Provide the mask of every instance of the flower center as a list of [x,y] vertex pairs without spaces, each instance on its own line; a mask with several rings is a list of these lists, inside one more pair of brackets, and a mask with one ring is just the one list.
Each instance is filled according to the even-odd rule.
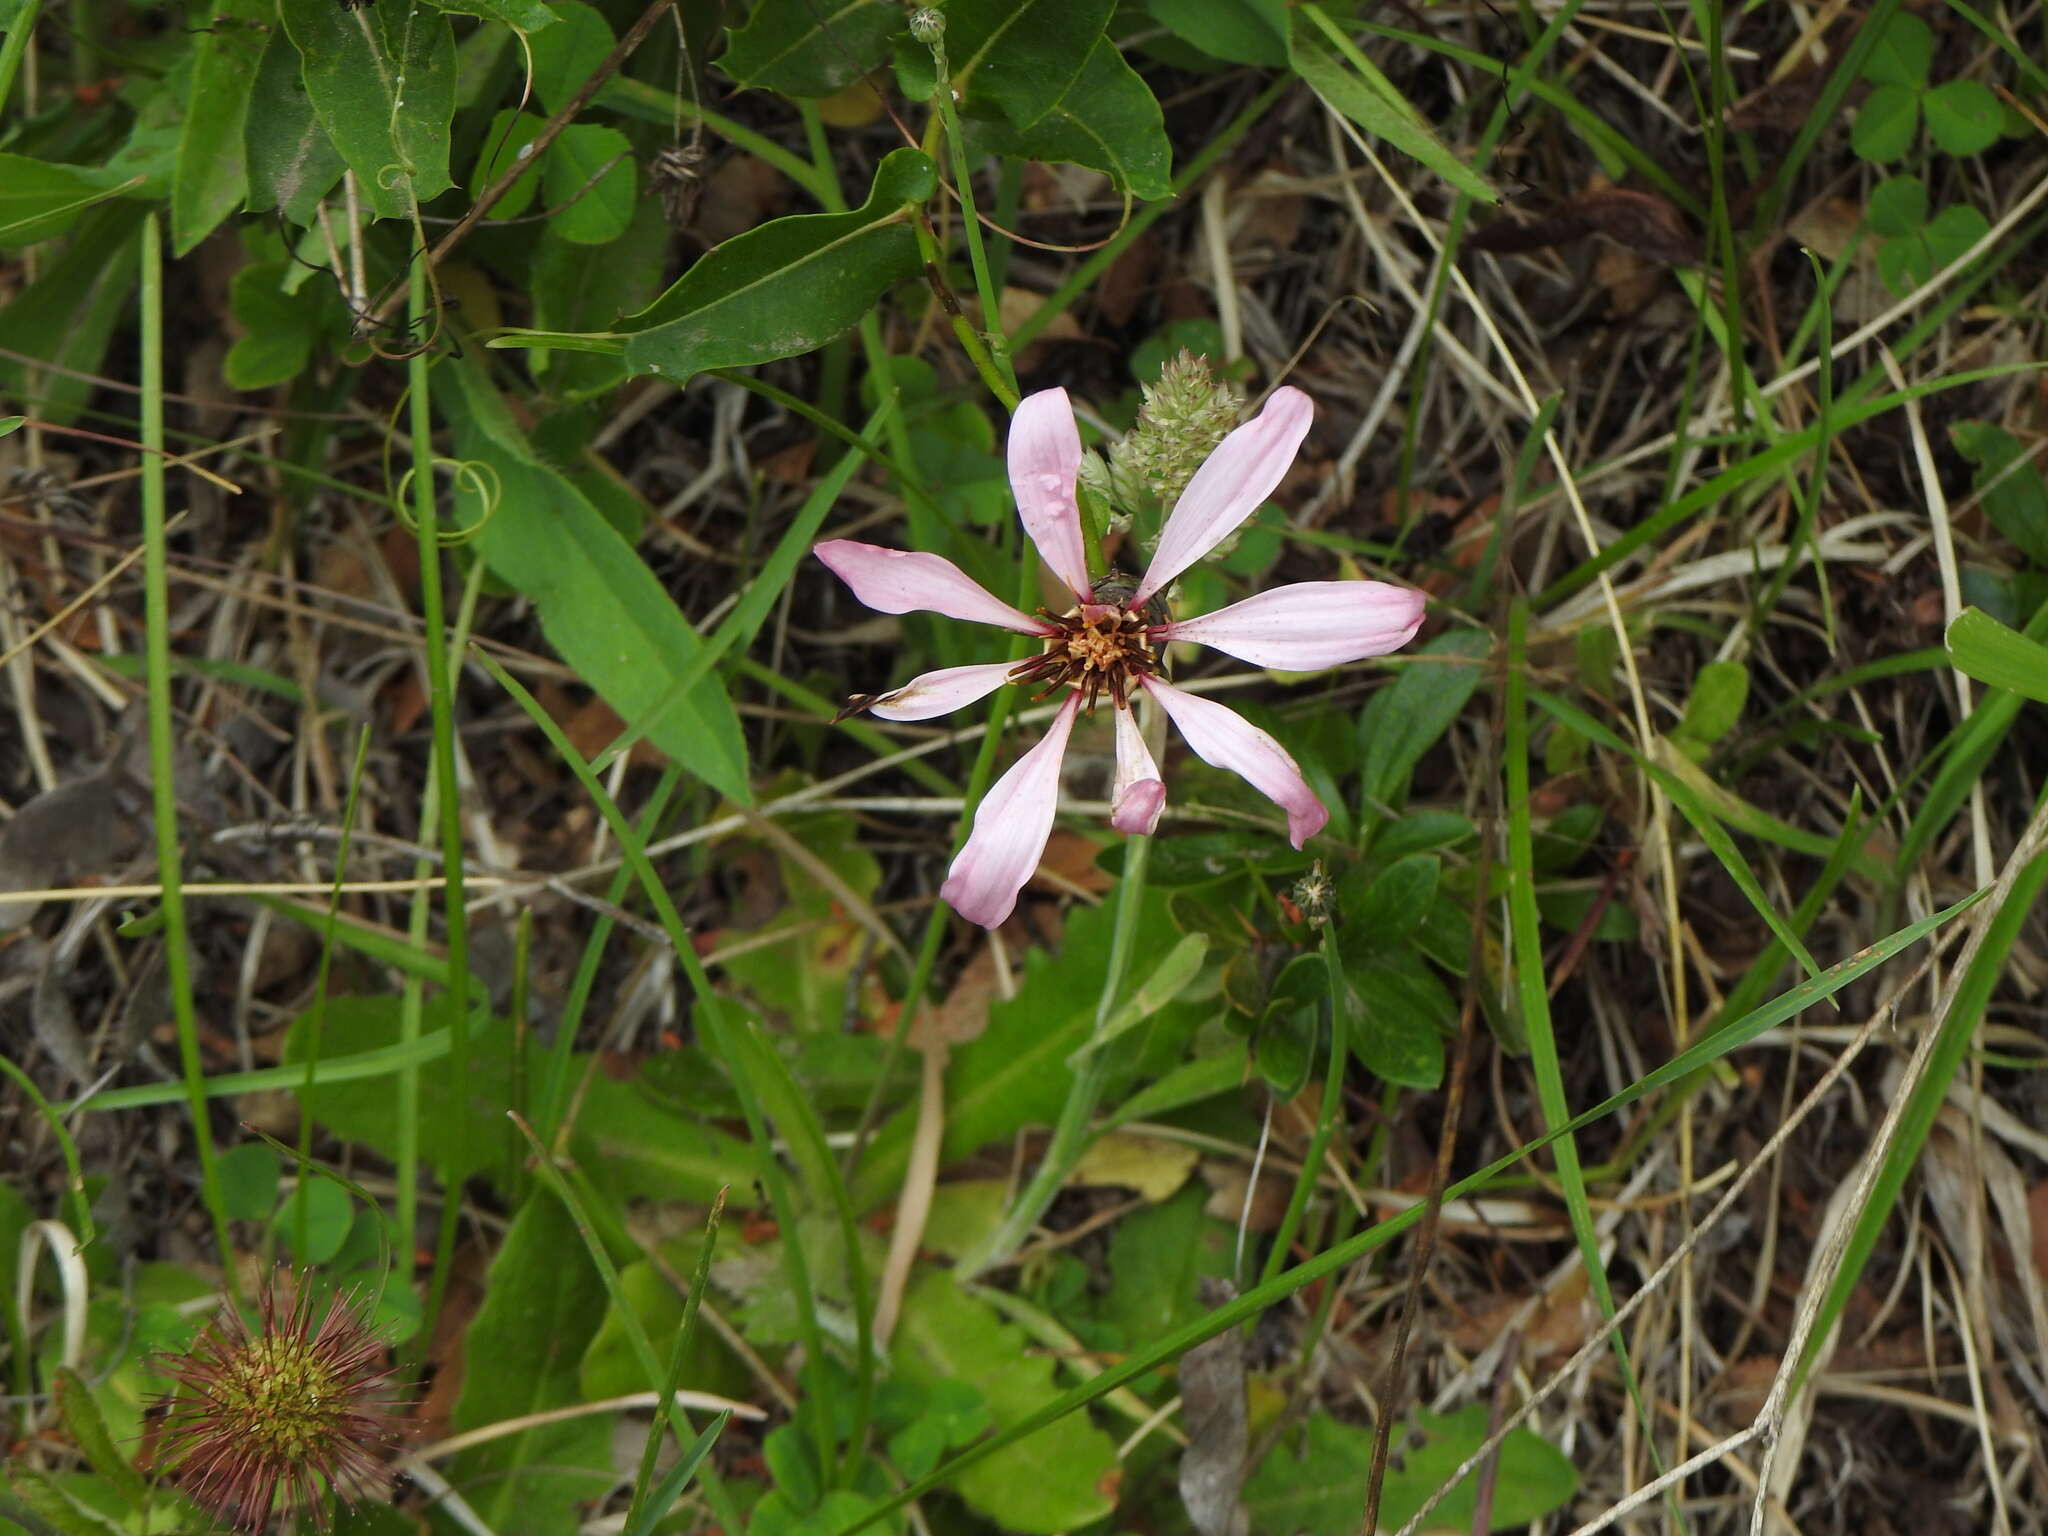
[[1120,606],[1091,604],[1061,617],[1040,609],[1040,614],[1055,631],[1046,638],[1042,653],[1020,664],[1011,674],[1012,680],[1035,689],[1034,698],[1042,698],[1066,686],[1082,694],[1084,707],[1091,711],[1105,691],[1118,709],[1127,707],[1136,678],[1153,672],[1157,664],[1150,641],[1147,615],[1130,613]]

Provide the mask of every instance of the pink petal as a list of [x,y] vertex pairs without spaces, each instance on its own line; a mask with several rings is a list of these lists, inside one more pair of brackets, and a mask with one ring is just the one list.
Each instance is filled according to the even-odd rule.
[[848,540],[831,540],[816,545],[813,553],[840,577],[864,605],[886,614],[928,610],[959,619],[993,625],[1035,635],[1048,633],[1047,626],[990,594],[953,563],[935,554],[900,551]]
[[1021,522],[1048,566],[1081,599],[1091,595],[1075,489],[1083,452],[1067,392],[1056,388],[1025,396],[1014,413],[1008,443],[1008,471]]
[[879,718],[895,721],[924,720],[950,712],[982,698],[1008,681],[1016,663],[1005,662],[959,666],[921,674],[903,687],[880,697],[868,709]]
[[1296,388],[1283,387],[1275,391],[1257,417],[1232,431],[1199,467],[1178,500],[1163,530],[1149,568],[1130,606],[1140,606],[1238,528],[1278,486],[1308,430],[1314,409],[1308,396]]
[[1304,582],[1271,590],[1203,616],[1164,625],[1152,632],[1154,640],[1186,640],[1204,644],[1256,665],[1294,671],[1312,671],[1391,651],[1412,640],[1422,621],[1426,600],[1423,592],[1373,581]]
[[1147,675],[1139,681],[1162,706],[1197,755],[1212,765],[1238,774],[1287,813],[1291,844],[1299,849],[1328,822],[1328,812],[1304,780],[1297,764],[1276,740],[1223,705],[1174,688]]
[[987,928],[997,928],[1012,912],[1019,893],[1036,869],[1049,835],[1058,799],[1062,760],[1080,704],[1080,694],[1071,692],[1044,738],[1007,771],[980,802],[969,838],[952,865],[940,892],[942,898],[964,917]]
[[1165,802],[1165,788],[1130,708],[1114,710],[1117,760],[1112,789],[1111,826],[1125,834],[1149,835],[1154,832]]

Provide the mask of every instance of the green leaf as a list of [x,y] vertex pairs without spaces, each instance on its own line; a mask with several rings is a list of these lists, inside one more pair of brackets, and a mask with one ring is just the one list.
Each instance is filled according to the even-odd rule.
[[449,146],[456,92],[456,58],[451,25],[444,15],[393,4],[345,10],[332,0],[278,0],[285,28],[301,56],[306,93],[328,136],[358,177],[362,194],[380,217],[401,217],[450,187]]
[[[611,330],[621,315],[644,308],[662,289],[664,257],[673,234],[658,199],[642,198],[626,231],[595,261],[588,250],[544,232],[535,250],[529,278],[535,328],[554,331]],[[626,376],[622,357],[565,351],[557,355],[538,349],[528,354],[529,365],[559,397],[584,398],[616,387]]]
[[[545,118],[507,108],[495,114],[471,171],[467,188],[472,201],[523,157],[525,151],[546,124]],[[513,219],[525,213],[540,189],[541,175],[532,169],[513,183],[485,216],[487,220]]]
[[1987,86],[1973,80],[1955,80],[1928,89],[1922,102],[1929,134],[1940,148],[1953,156],[1979,155],[1999,139],[2003,122],[2003,105]]
[[[280,1205],[275,1214],[274,1227],[293,1248],[294,1257],[301,1266],[318,1266],[331,1262],[346,1243],[355,1219],[355,1206],[349,1191],[328,1177],[311,1177],[293,1197]],[[306,1211],[306,1251],[297,1251],[297,1203],[303,1197]]]
[[29,246],[61,233],[94,204],[115,195],[108,178],[99,170],[0,153],[0,250]]
[[533,51],[532,84],[534,94],[547,114],[560,110],[607,57],[617,41],[601,9],[580,0],[563,0],[550,8],[559,23]]
[[210,28],[201,34],[195,47],[191,89],[180,135],[172,190],[170,227],[173,255],[184,256],[247,199],[248,181],[245,133],[250,100],[269,34],[257,24],[265,18],[253,0],[238,0],[215,13]]
[[1419,112],[1363,54],[1314,5],[1296,9],[1289,44],[1292,67],[1326,104],[1375,137],[1419,161],[1460,192],[1488,205],[1500,200],[1488,181],[1445,146]]
[[[538,0],[428,0],[439,9],[453,14],[473,16],[502,23],[522,32],[533,33],[550,27],[557,21],[557,12]],[[544,47],[551,47],[556,40],[551,36]]]
[[566,128],[546,153],[543,165],[543,184],[550,211],[549,232],[568,242],[584,245],[605,245],[620,237],[632,220],[635,203],[637,168],[628,139],[618,130],[605,125],[577,123]]
[[2048,482],[2017,439],[1997,426],[1983,422],[1964,422],[1950,428],[1951,439],[1959,451],[1976,466],[1972,484],[1986,512],[2000,532],[2038,566],[2048,567]]
[[[421,1073],[417,1152],[449,1182],[502,1161],[509,1148],[503,1113],[510,1103],[509,1026],[501,1020],[471,1019],[467,1036],[470,1078],[459,1098],[445,1069]],[[333,1134],[392,1156],[398,1151],[400,1107],[388,1077],[333,1082],[316,1070],[310,1112]],[[395,996],[331,997],[325,1005],[318,1053],[322,1060],[396,1045],[402,1039],[401,1000]],[[308,1009],[289,1025],[282,1059],[301,1075],[313,1042],[314,1010]],[[425,1002],[422,1031],[448,1027],[452,1018],[445,995]]]
[[1383,1081],[1405,1087],[1434,1090],[1441,1082],[1444,1069],[1444,1035],[1456,1022],[1456,1003],[1425,961],[1410,951],[1360,948],[1348,953],[1340,943],[1343,974],[1337,991],[1339,1003],[1347,1010],[1351,1047],[1360,1060]]
[[[1257,1536],[1346,1536],[1357,1529],[1362,1489],[1372,1466],[1372,1430],[1342,1423],[1318,1410],[1310,1414],[1303,1437],[1288,1435],[1246,1483],[1245,1500]],[[1385,1479],[1380,1516],[1383,1529],[1394,1530],[1409,1521],[1433,1493],[1486,1438],[1488,1413],[1485,1403],[1473,1403],[1445,1417],[1423,1411],[1394,1431],[1393,1444],[1401,1448]],[[1520,1427],[1506,1436],[1500,1448],[1489,1531],[1521,1527],[1563,1505],[1576,1491],[1576,1475],[1569,1460],[1534,1432]],[[1428,1530],[1471,1531],[1475,1514],[1478,1473],[1475,1469],[1431,1515]]]
[[1422,924],[1434,900],[1441,873],[1441,862],[1434,854],[1417,854],[1398,859],[1377,872],[1361,865],[1345,878],[1338,900],[1336,918],[1346,939],[1359,949],[1388,948],[1401,944]]
[[1931,262],[1930,274],[1957,259],[1989,231],[1989,223],[1985,214],[1973,205],[1958,203],[1941,209],[1929,222],[1924,232]]
[[1405,798],[1412,774],[1421,757],[1450,727],[1481,680],[1492,640],[1481,631],[1450,631],[1420,648],[1420,659],[1403,664],[1391,685],[1376,693],[1358,718],[1362,749],[1363,801],[1368,817],[1379,806],[1398,807]]
[[1140,200],[1159,200],[1171,195],[1171,145],[1166,135],[1160,106],[1146,83],[1108,40],[1098,40],[1070,90],[1028,128],[1019,129],[988,120],[971,126],[970,141],[978,151],[1018,158],[1080,165],[1107,173],[1118,190]]
[[1090,62],[1114,8],[1114,0],[955,0],[945,8],[945,50],[956,93],[973,104],[995,106],[1015,129],[1029,128],[1065,98]]
[[[987,1304],[964,1293],[950,1271],[925,1270],[906,1292],[892,1350],[898,1378],[932,1388],[949,1379],[977,1388],[998,1431],[1016,1423],[1057,1396],[1051,1358],[1033,1347],[1021,1329],[1002,1321]],[[1062,1533],[1105,1517],[1115,1503],[1103,1490],[1113,1484],[1117,1461],[1115,1444],[1081,1415],[1071,1415],[965,1469],[951,1484],[968,1505],[1003,1530],[1026,1533]]]
[[724,1187],[748,1188],[759,1175],[759,1161],[751,1146],[659,1101],[636,1082],[620,1082],[599,1071],[583,1082],[572,1144],[577,1159],[595,1181],[620,1200],[639,1199],[709,1203]]
[[1893,10],[1863,63],[1862,75],[1873,83],[1897,85],[1917,90],[1926,84],[1932,55],[1933,37],[1928,22],[1901,7]]
[[224,378],[237,390],[259,390],[292,380],[306,370],[323,335],[345,326],[345,314],[330,285],[321,282],[287,295],[282,284],[293,269],[280,261],[246,265],[236,273],[230,287],[230,308],[243,334],[233,343],[223,365]]
[[1288,62],[1288,24],[1286,0],[1150,0],[1147,7],[1154,19],[1177,37],[1219,60],[1268,68],[1284,68]]
[[266,1142],[247,1142],[222,1152],[215,1162],[227,1215],[233,1220],[252,1221],[268,1217],[278,1203],[281,1162],[278,1152]]
[[1747,669],[1742,663],[1733,661],[1711,661],[1704,664],[1697,675],[1681,721],[1672,733],[1675,740],[1705,748],[1718,741],[1738,724],[1745,705],[1750,678]]
[[930,197],[937,184],[933,162],[919,151],[906,148],[891,151],[878,168],[868,201],[852,213],[787,216],[733,238],[703,256],[638,320],[643,326],[625,342],[627,366],[681,383],[707,368],[758,364],[815,350],[851,329],[889,286],[921,270],[910,210]]
[[1925,184],[1916,176],[1895,176],[1882,181],[1872,189],[1866,204],[1866,220],[1872,230],[1887,237],[1909,236],[1919,232],[1926,222],[1929,200]]
[[1966,608],[1949,625],[1945,641],[1957,668],[1989,686],[2008,689],[2036,702],[2048,703],[2048,649],[1975,608]]
[[86,1381],[69,1367],[59,1366],[55,1378],[56,1397],[65,1425],[88,1465],[109,1483],[132,1508],[141,1509],[148,1501],[148,1486],[128,1458],[115,1444],[99,1405]]
[[[483,1305],[465,1332],[463,1389],[453,1415],[457,1429],[473,1429],[579,1402],[578,1365],[605,1315],[606,1291],[564,1206],[549,1192],[537,1191],[520,1210],[489,1270]],[[528,1536],[574,1536],[586,1505],[611,1486],[611,1415],[591,1414],[523,1429],[460,1454],[452,1474],[487,1527]]]
[[1185,933],[1129,998],[1121,1004],[1099,1032],[1070,1055],[1069,1066],[1075,1066],[1091,1052],[1099,1050],[1175,999],[1199,975],[1210,942],[1205,934]]
[[306,89],[299,51],[282,28],[274,28],[264,49],[248,102],[244,126],[249,212],[280,209],[290,223],[303,227],[311,225],[319,202],[340,178],[346,163],[321,124]]
[[[1015,997],[992,1004],[987,1026],[979,1037],[954,1049],[947,1077],[947,1112],[940,1162],[953,1163],[990,1142],[1005,1142],[1025,1126],[1056,1121],[1073,1078],[1064,1061],[1091,1033],[1097,996],[1108,960],[1113,914],[1107,906],[1076,913],[1068,923],[1057,957],[1034,949]],[[876,1134],[852,1181],[851,1198],[858,1211],[895,1195],[919,1116],[914,1104],[897,1112]],[[1161,891],[1147,897],[1139,923],[1134,954],[1161,953],[1173,936]]]
[[[491,383],[483,359],[474,356],[443,369],[439,377],[454,384],[437,397],[450,418],[458,456],[488,464],[497,476],[499,497],[494,507],[483,506],[473,485],[457,498],[457,517],[466,525],[482,523],[472,544],[493,571],[534,602],[550,645],[627,721],[636,723],[669,692],[702,643],[655,576],[584,495],[535,454]],[[669,707],[647,734],[662,750],[728,798],[750,802],[745,745],[732,704],[715,674]]]
[[745,26],[733,32],[727,50],[717,63],[744,88],[773,90],[795,97],[823,97],[837,92],[886,60],[890,38],[904,27],[904,10],[898,0],[760,0]]
[[[137,205],[122,202],[89,215],[37,279],[0,310],[0,333],[15,352],[57,366],[57,370],[36,369],[32,388],[29,364],[0,356],[0,389],[16,400],[33,400],[40,419],[66,426],[76,419],[96,385],[113,328],[135,289],[135,247],[144,211]],[[6,156],[0,156],[0,186],[7,185]]]
[[1901,158],[1911,147],[1918,130],[1921,97],[1917,90],[1900,84],[1878,85],[1858,108],[1852,132],[1852,147],[1859,157],[1876,164],[1889,164]]
[[16,1497],[39,1520],[62,1536],[126,1536],[124,1525],[87,1505],[63,1487],[55,1476],[24,1466],[9,1468],[9,1483]]

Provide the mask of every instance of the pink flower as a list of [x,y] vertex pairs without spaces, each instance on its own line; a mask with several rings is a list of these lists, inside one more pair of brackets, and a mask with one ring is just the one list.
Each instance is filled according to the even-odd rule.
[[1115,710],[1117,756],[1110,824],[1128,834],[1151,834],[1165,802],[1164,785],[1133,718],[1131,704],[1141,691],[1167,714],[1199,758],[1240,775],[1287,814],[1290,840],[1299,849],[1327,823],[1328,813],[1280,743],[1221,704],[1172,687],[1159,676],[1159,648],[1173,639],[1201,643],[1262,667],[1308,672],[1391,651],[1413,638],[1424,615],[1423,593],[1372,581],[1307,582],[1278,588],[1193,619],[1170,621],[1157,598],[1174,580],[1237,529],[1277,486],[1308,430],[1313,406],[1302,391],[1283,386],[1256,417],[1230,433],[1194,474],[1167,519],[1148,571],[1136,585],[1115,574],[1091,584],[1074,492],[1083,452],[1068,397],[1060,388],[1032,394],[1016,409],[1008,446],[1009,476],[1024,528],[1078,605],[1065,616],[1029,615],[991,595],[945,558],[842,540],[822,542],[814,551],[868,607],[884,612],[932,611],[1042,638],[1043,652],[1024,661],[960,666],[923,674],[892,693],[852,701],[887,720],[920,720],[951,712],[1013,681],[1043,694],[1069,690],[1049,730],[988,792],[940,894],[962,915],[991,929],[1007,919],[1042,855],[1056,809],[1063,757],[1076,717],[1107,695]]

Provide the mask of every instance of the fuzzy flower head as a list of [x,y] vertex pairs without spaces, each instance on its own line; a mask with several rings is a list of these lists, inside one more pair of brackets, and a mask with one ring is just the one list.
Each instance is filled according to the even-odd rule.
[[176,1383],[160,1402],[166,1412],[155,1457],[159,1466],[199,1505],[244,1531],[260,1531],[277,1512],[324,1524],[328,1491],[348,1503],[383,1490],[388,1480],[380,1453],[392,1439],[397,1402],[388,1395],[394,1372],[384,1365],[386,1343],[349,1298],[330,1296],[322,1306],[302,1285],[266,1290],[253,1331],[233,1307],[222,1312],[185,1355],[165,1356],[159,1364]]
[[1279,484],[1308,430],[1313,406],[1300,390],[1282,387],[1256,418],[1228,433],[1189,478],[1167,519],[1144,577],[1089,579],[1075,495],[1083,448],[1065,390],[1051,389],[1024,398],[1013,417],[1008,447],[1008,473],[1023,525],[1047,565],[1076,598],[1068,613],[1028,615],[992,595],[943,557],[840,540],[822,542],[814,551],[868,607],[886,613],[929,611],[1033,635],[1043,650],[1023,662],[968,665],[923,674],[892,693],[851,702],[887,720],[932,719],[980,699],[1006,683],[1026,685],[1037,696],[1066,692],[1049,731],[988,792],[940,894],[962,915],[991,929],[1006,920],[1042,854],[1055,815],[1063,755],[1078,714],[1107,699],[1114,708],[1116,751],[1111,824],[1127,834],[1151,834],[1165,804],[1165,786],[1132,714],[1140,696],[1162,709],[1199,758],[1240,775],[1286,813],[1291,843],[1299,849],[1326,824],[1329,815],[1281,744],[1221,704],[1169,685],[1160,674],[1163,646],[1177,640],[1204,644],[1260,667],[1308,672],[1391,651],[1413,638],[1423,618],[1423,594],[1370,580],[1311,582],[1281,587],[1193,619],[1173,620],[1162,599],[1174,580],[1235,532]]

